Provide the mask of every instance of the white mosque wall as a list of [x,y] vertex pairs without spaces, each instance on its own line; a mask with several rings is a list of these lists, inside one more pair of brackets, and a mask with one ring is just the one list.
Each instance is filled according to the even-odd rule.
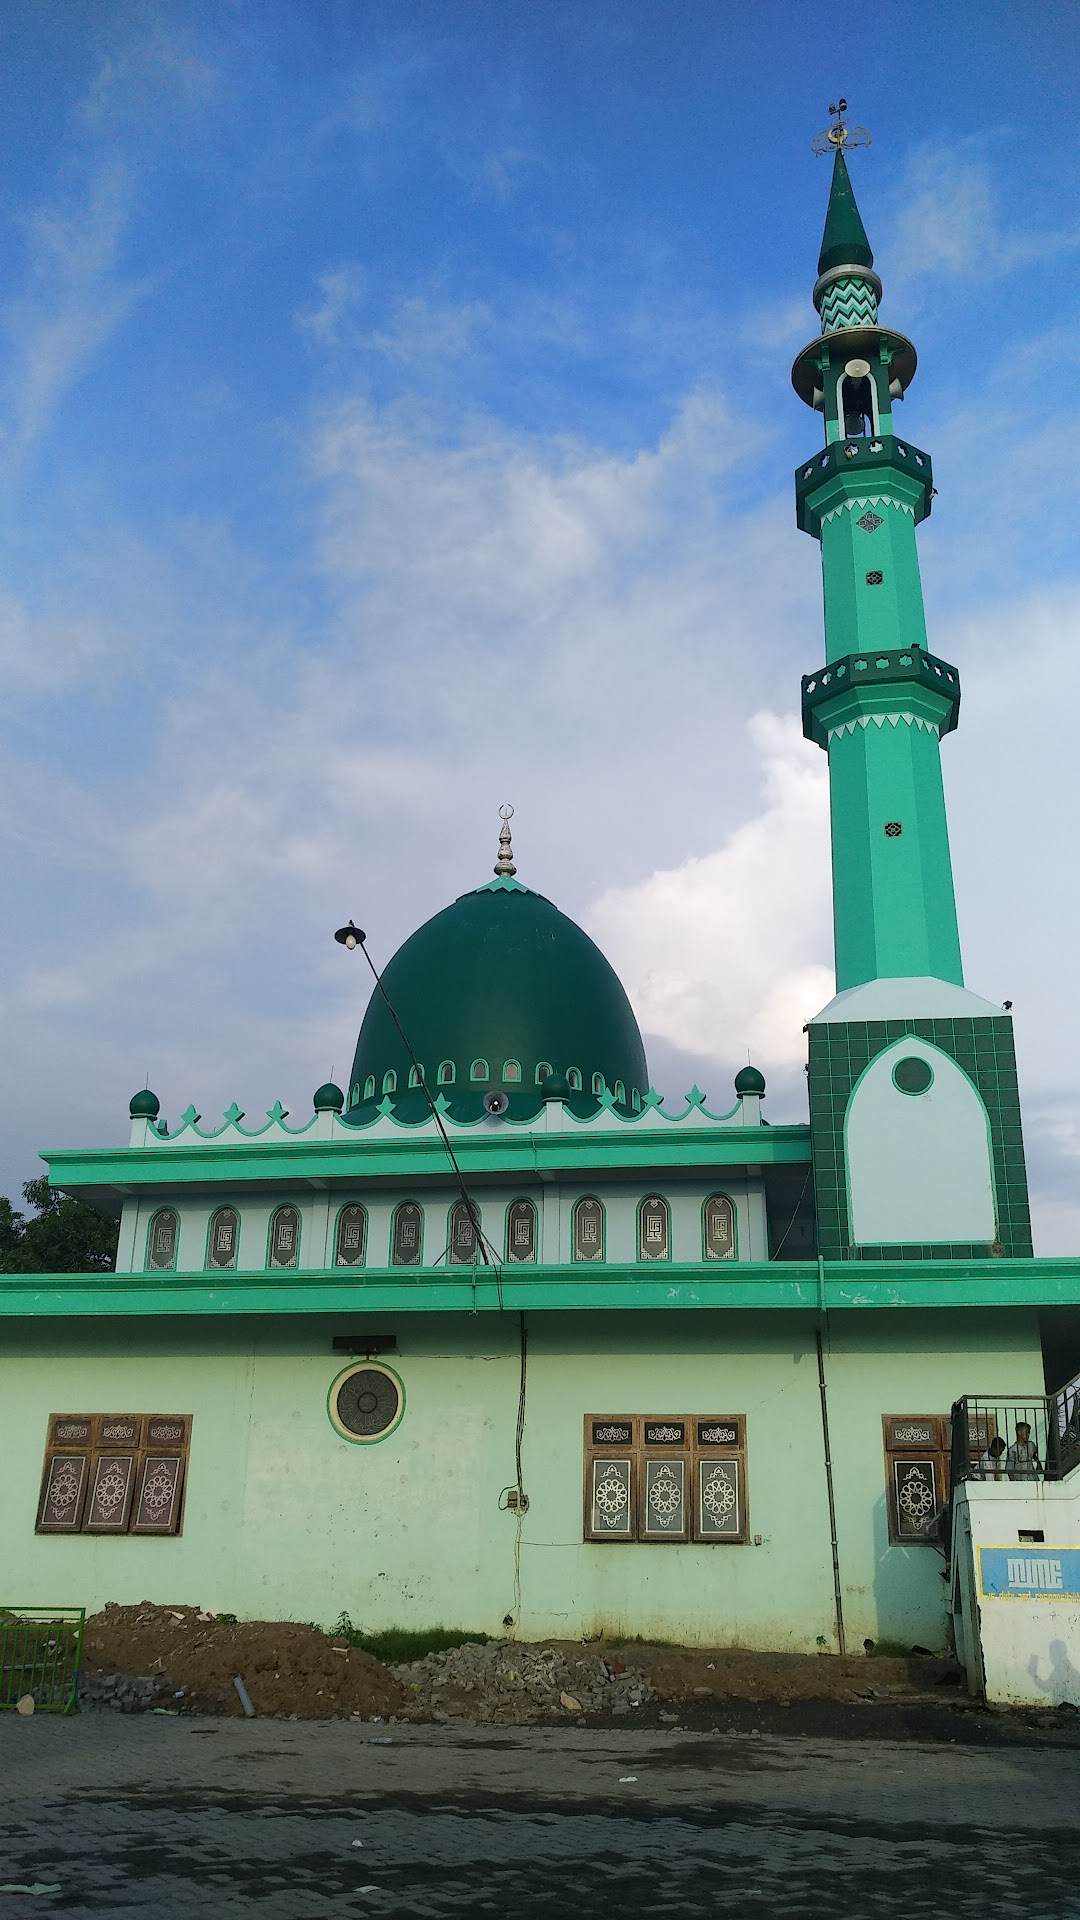
[[[446,1265],[449,1214],[461,1195],[452,1187],[371,1190],[359,1182],[356,1188],[321,1193],[288,1187],[246,1195],[223,1192],[210,1197],[133,1197],[124,1203],[116,1270],[122,1273],[143,1272],[147,1263],[147,1239],[151,1220],[163,1205],[173,1208],[180,1218],[176,1271],[194,1273],[206,1270],[209,1222],[219,1205],[234,1205],[240,1217],[237,1271],[252,1272],[267,1267],[270,1221],[278,1206],[292,1204],[300,1213],[301,1229],[298,1270],[334,1268],[336,1224],[340,1207],[360,1201],[368,1212],[365,1268],[388,1267],[395,1207],[405,1200],[420,1202],[424,1218],[422,1268]],[[605,1218],[605,1264],[638,1264],[638,1211],[642,1200],[657,1193],[669,1202],[671,1230],[670,1259],[680,1264],[702,1261],[702,1210],[707,1197],[721,1193],[731,1199],[735,1215],[735,1258],[765,1262],[769,1255],[764,1185],[760,1178],[729,1178],[725,1169],[712,1178],[662,1177],[654,1187],[613,1180],[558,1182],[487,1187],[470,1182],[470,1196],[479,1210],[483,1232],[502,1258],[506,1249],[506,1211],[519,1197],[533,1200],[538,1212],[538,1261],[542,1264],[570,1264],[573,1206],[579,1198],[591,1195],[602,1201]]]
[[966,1669],[969,1691],[995,1705],[1056,1707],[1064,1702],[1080,1707],[1080,1473],[1079,1469],[1062,1482],[967,1482],[958,1490],[955,1506],[953,1601],[957,1654]]
[[[331,1342],[352,1324],[339,1318],[142,1318],[69,1329],[56,1322],[13,1323],[0,1364],[0,1441],[10,1468],[0,1480],[0,1523],[7,1589],[24,1605],[187,1602],[251,1617],[333,1621],[343,1611],[364,1628],[450,1626],[501,1634],[508,1613],[521,1637],[630,1633],[707,1645],[836,1650],[835,1610],[814,1317],[803,1313],[675,1312],[530,1315],[522,1473],[530,1507],[520,1519],[507,1509],[521,1373],[518,1316],[371,1316],[398,1344],[390,1360],[405,1389],[404,1417],[391,1434],[369,1446],[343,1440],[327,1418],[327,1394],[344,1361]],[[929,1544],[889,1544],[882,1416],[942,1412],[974,1382],[1007,1377],[1021,1394],[1042,1384],[1035,1314],[894,1312],[834,1314],[823,1338],[847,1649],[859,1653],[865,1638],[943,1648],[946,1594],[940,1554]],[[749,1535],[745,1544],[587,1543],[582,1536],[583,1434],[586,1415],[744,1416]],[[116,1411],[190,1413],[193,1421],[183,1531],[177,1539],[35,1535],[33,1522],[50,1413]]]
[[[997,1235],[990,1135],[986,1109],[974,1084],[950,1056],[918,1036],[907,1035],[874,1057],[854,1088],[844,1121],[851,1234],[856,1245],[993,1242]],[[913,1094],[900,1090],[892,1077],[899,1062],[913,1058],[925,1062],[933,1077],[926,1091]]]

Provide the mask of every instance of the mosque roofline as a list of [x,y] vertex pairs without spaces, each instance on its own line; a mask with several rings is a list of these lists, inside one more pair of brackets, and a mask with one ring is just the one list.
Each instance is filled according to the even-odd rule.
[[788,1311],[810,1315],[868,1309],[1023,1309],[1080,1305],[1080,1258],[998,1258],[978,1261],[772,1262],[658,1263],[644,1270],[640,1265],[502,1267],[498,1275],[482,1268],[398,1269],[267,1271],[221,1274],[0,1274],[0,1318],[155,1317],[165,1315],[224,1318],[254,1314],[282,1316],[385,1314],[575,1311]]

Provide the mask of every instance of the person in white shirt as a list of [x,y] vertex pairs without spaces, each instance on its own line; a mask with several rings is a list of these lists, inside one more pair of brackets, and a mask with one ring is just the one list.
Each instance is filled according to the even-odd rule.
[[999,1436],[995,1436],[990,1442],[987,1449],[980,1455],[974,1477],[986,1480],[1000,1480],[1004,1477],[1001,1457],[1006,1453],[1006,1442]]
[[1015,1428],[1015,1443],[1008,1448],[1005,1460],[1006,1471],[1010,1480],[1037,1478],[1041,1466],[1036,1445],[1031,1438],[1031,1428],[1028,1422],[1018,1421]]

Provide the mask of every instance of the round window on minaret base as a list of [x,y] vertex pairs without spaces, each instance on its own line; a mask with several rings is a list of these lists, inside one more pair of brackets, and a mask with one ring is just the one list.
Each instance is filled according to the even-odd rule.
[[389,1437],[401,1422],[405,1406],[404,1386],[398,1376],[388,1367],[368,1360],[348,1368],[332,1382],[327,1399],[327,1412],[332,1425],[341,1438],[352,1443],[371,1444]]

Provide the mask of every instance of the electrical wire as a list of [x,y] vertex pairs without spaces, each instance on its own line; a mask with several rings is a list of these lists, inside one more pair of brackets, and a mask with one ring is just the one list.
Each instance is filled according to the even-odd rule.
[[418,1083],[424,1094],[452,1166],[460,1193],[473,1229],[475,1241],[484,1263],[492,1272],[496,1282],[499,1310],[504,1308],[501,1280],[501,1261],[483,1232],[478,1211],[466,1186],[462,1172],[441,1115],[427,1084],[423,1068],[418,1060],[406,1031],[388,994],[381,975],[368,952],[365,940],[358,931],[358,942],[410,1060]]
[[781,1250],[790,1234],[797,1218],[809,1183],[812,1171],[812,1161],[807,1168],[807,1172],[790,1220],[786,1229],[771,1256],[773,1260],[777,1259]]

